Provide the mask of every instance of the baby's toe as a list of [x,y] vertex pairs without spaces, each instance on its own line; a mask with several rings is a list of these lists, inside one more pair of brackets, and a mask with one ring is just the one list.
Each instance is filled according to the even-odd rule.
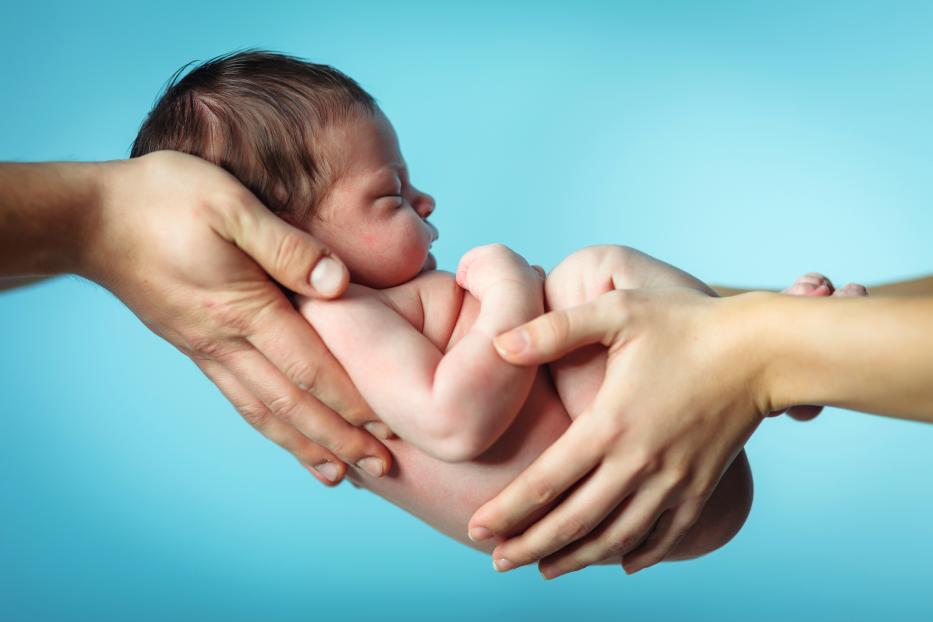
[[868,296],[868,292],[866,287],[860,284],[854,283],[849,283],[844,287],[836,291],[833,295],[843,297],[855,297]]
[[829,278],[819,273],[811,272],[797,278],[793,284],[788,288],[784,290],[785,294],[800,296],[827,296],[832,295],[834,288]]

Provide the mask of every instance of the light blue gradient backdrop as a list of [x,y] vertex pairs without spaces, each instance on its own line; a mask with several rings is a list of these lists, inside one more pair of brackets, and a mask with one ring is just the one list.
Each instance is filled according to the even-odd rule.
[[[597,242],[628,243],[712,281],[780,287],[809,269],[868,283],[925,273],[933,268],[933,156],[933,9],[930,3],[855,2],[583,3],[333,3],[7,3],[0,21],[3,84],[0,99],[0,159],[107,159],[123,157],[146,111],[168,76],[185,62],[255,45],[337,65],[373,92],[395,124],[416,183],[438,197],[439,263],[452,268],[461,253],[477,244],[501,240],[548,268],[574,248]],[[833,411],[810,424],[769,420],[749,445],[758,494],[747,526],[731,545],[701,561],[660,567],[633,578],[606,567],[545,584],[532,569],[496,576],[488,559],[442,537],[387,503],[348,486],[326,491],[281,451],[250,430],[191,363],[148,331],[112,296],[90,283],[68,278],[0,297],[0,618],[7,620],[499,620],[788,620],[930,619],[933,545],[933,427]]]

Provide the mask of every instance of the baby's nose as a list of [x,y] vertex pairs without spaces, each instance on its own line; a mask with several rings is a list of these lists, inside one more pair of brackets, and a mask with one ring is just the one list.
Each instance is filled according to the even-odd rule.
[[416,211],[422,218],[426,218],[432,214],[435,211],[436,205],[434,198],[426,193],[419,192],[416,198],[415,207]]

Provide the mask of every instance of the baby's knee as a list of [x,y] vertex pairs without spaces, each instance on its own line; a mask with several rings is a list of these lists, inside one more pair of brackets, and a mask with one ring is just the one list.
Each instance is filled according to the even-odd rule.
[[579,305],[594,299],[600,295],[619,287],[618,282],[626,280],[633,270],[633,265],[640,254],[632,248],[616,245],[595,245],[578,250],[568,256],[548,275],[545,286],[548,303],[551,309],[561,309]]
[[707,554],[725,545],[741,530],[750,512],[753,498],[753,483],[750,467],[744,450],[737,457],[723,476],[697,521],[668,558],[668,560],[691,559]]

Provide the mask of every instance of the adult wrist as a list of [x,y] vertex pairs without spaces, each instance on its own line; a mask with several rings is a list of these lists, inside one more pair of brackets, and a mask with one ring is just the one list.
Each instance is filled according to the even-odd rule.
[[735,364],[739,365],[746,376],[745,381],[754,403],[762,416],[792,404],[782,404],[788,391],[784,385],[788,379],[783,376],[784,343],[787,338],[783,331],[786,321],[781,316],[783,303],[787,297],[775,293],[755,291],[732,296],[721,300],[729,309],[725,328],[734,338]]
[[[69,271],[94,281],[106,287],[107,276],[112,270],[114,265],[125,258],[115,258],[107,239],[111,235],[113,199],[127,163],[123,161],[106,161],[87,165],[84,181],[84,192],[81,204],[73,210],[76,214],[75,228],[77,243],[69,255],[70,266]],[[119,207],[128,208],[124,205]]]

